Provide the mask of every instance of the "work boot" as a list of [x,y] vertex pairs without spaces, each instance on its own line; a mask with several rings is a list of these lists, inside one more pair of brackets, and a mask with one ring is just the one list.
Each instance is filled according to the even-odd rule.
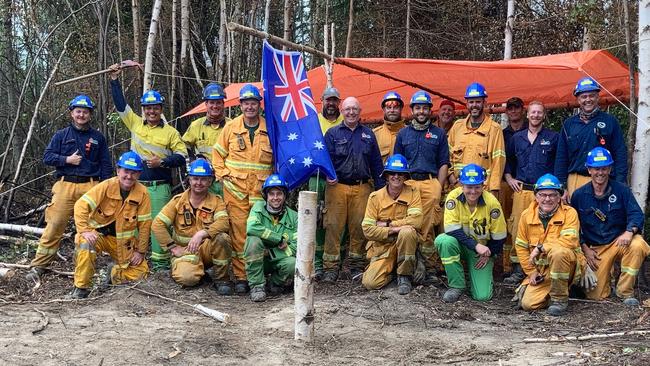
[[237,295],[245,295],[249,290],[248,281],[239,280],[235,282],[234,291]]
[[337,281],[338,277],[338,273],[334,271],[327,271],[323,273],[321,281],[324,283],[333,283]]
[[412,287],[411,280],[410,276],[408,276],[398,275],[398,294],[402,295],[406,295],[412,291]]
[[262,302],[266,300],[266,294],[263,286],[256,286],[251,289],[250,293],[250,297],[251,301],[256,302]]
[[632,297],[628,297],[623,300],[623,304],[630,306],[639,306],[640,304],[638,300],[636,298]]
[[427,271],[425,277],[421,283],[421,284],[426,286],[431,285],[438,282],[439,280],[436,274],[435,270],[431,270],[433,271]]
[[551,301],[551,303],[547,310],[547,314],[553,316],[563,316],[566,311],[568,307],[568,301]]
[[75,299],[83,299],[87,298],[90,292],[90,290],[89,289],[74,287],[74,288],[70,296],[70,298]]
[[44,267],[32,267],[25,276],[26,280],[31,280],[35,282],[39,282],[41,278],[47,271],[48,270]]
[[320,269],[316,269],[315,272],[314,277],[315,281],[320,282],[322,279],[324,272],[322,268],[318,268]]
[[450,288],[444,293],[443,298],[442,298],[444,302],[451,303],[458,301],[464,290],[455,288]]
[[217,281],[213,284],[215,291],[216,291],[218,295],[224,296],[228,296],[233,294],[233,289],[231,285],[231,282],[227,281]]
[[354,281],[360,281],[363,275],[363,270],[356,268],[352,268],[350,271],[351,280]]
[[504,278],[503,283],[507,285],[511,285],[514,286],[518,285],[523,281],[526,276],[523,271],[521,265],[517,263],[513,263],[512,271],[509,277]]
[[284,287],[282,286],[277,285],[272,282],[270,282],[269,285],[269,292],[270,296],[277,296],[281,295],[284,291]]

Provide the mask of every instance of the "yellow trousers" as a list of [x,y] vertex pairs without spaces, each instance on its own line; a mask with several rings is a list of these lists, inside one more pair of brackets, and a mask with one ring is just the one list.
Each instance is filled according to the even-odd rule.
[[52,186],[52,200],[45,211],[45,220],[47,224],[45,228],[44,232],[39,241],[39,245],[34,259],[32,260],[31,265],[37,267],[47,267],[55,257],[60,245],[60,241],[68,225],[69,221],[72,216],[75,202],[92,187],[97,184],[97,180],[85,183],[73,183],[64,181],[62,178]]
[[365,237],[362,231],[361,224],[364,216],[369,194],[373,191],[368,183],[356,185],[347,185],[338,183],[334,185],[328,185],[325,194],[325,202],[327,211],[325,215],[324,222],[326,232],[323,259],[323,267],[325,271],[337,271],[340,259],[340,245],[341,237],[347,224],[350,240],[349,253],[348,253],[350,268],[361,270],[365,267]]
[[367,256],[370,261],[363,275],[362,283],[366,289],[370,290],[375,289],[379,289],[391,282],[393,271],[397,265],[397,275],[412,276],[414,271],[416,258],[415,253],[418,240],[418,234],[416,230],[412,229],[402,229],[395,238],[394,236],[392,242],[369,242]]
[[558,246],[549,249],[546,258],[548,265],[538,266],[538,272],[544,276],[543,282],[536,285],[529,285],[528,279],[524,280],[523,285],[527,285],[524,292],[521,303],[522,308],[527,311],[535,310],[549,306],[549,299],[553,301],[564,302],[568,301],[569,289],[569,285],[573,280],[577,262],[577,256],[574,250]]
[[421,196],[423,212],[423,220],[421,229],[422,235],[422,240],[420,243],[420,251],[425,259],[425,264],[428,271],[436,269],[442,269],[442,265],[434,243],[436,226],[442,222],[442,209],[440,205],[441,196],[442,192],[442,188],[437,178],[419,181],[413,180],[408,181],[410,185],[419,189]]
[[600,300],[608,297],[611,292],[610,283],[611,271],[615,261],[621,260],[621,273],[619,277],[616,292],[617,296],[624,299],[630,297],[634,297],[634,287],[638,272],[644,260],[650,253],[650,248],[641,235],[634,235],[630,244],[626,247],[622,247],[618,246],[614,243],[600,246],[594,246],[590,248],[595,250],[600,260],[596,274],[598,281],[596,288],[586,294],[589,299]]
[[567,182],[567,189],[569,197],[570,198],[573,193],[578,188],[590,182],[591,182],[591,177],[587,176],[580,175],[576,173],[572,173],[568,175]]
[[119,284],[128,281],[134,281],[144,278],[148,275],[149,269],[146,258],[137,266],[131,266],[129,263],[129,258],[117,258],[117,243],[115,237],[99,235],[99,238],[94,246],[85,241],[80,234],[76,234],[75,243],[76,247],[75,256],[74,286],[78,288],[90,288],[92,278],[96,271],[95,264],[97,253],[107,253],[116,263],[111,270],[111,280],[113,284]]
[[214,281],[228,281],[228,267],[232,253],[230,237],[224,233],[219,233],[212,239],[205,239],[199,247],[198,253],[187,253],[179,257],[172,257],[171,268],[171,275],[175,282],[183,286],[188,287],[197,285],[205,274],[205,269],[213,267]]
[[[246,275],[244,257],[244,248],[246,240],[246,234],[247,220],[251,209],[255,202],[262,199],[260,191],[261,185],[256,176],[250,174],[247,179],[241,179],[231,178],[235,183],[228,181],[224,181],[224,199],[229,217],[230,229],[230,234],[232,246],[232,265],[234,277],[238,281],[247,281]],[[246,187],[245,191],[242,187]]]
[[[511,210],[513,202],[513,194],[514,192],[508,183],[504,180],[502,180],[499,192],[498,197],[497,197],[502,208],[504,214],[504,218],[508,221],[511,216]],[[508,230],[505,244],[504,242],[503,259],[503,270],[507,272],[511,270],[509,254],[513,249],[513,237]]]
[[[511,211],[507,221],[509,237],[516,240],[518,227],[522,212],[535,200],[534,192],[522,190],[522,191],[513,193]],[[511,269],[513,263],[519,263],[519,259],[517,255],[515,247],[512,244],[512,240],[506,242],[503,253],[504,267],[504,271],[507,271]]]

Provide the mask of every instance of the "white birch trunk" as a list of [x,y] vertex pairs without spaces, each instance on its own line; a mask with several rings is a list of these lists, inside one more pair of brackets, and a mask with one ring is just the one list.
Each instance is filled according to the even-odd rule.
[[220,0],[220,20],[219,41],[218,62],[218,66],[219,74],[214,78],[221,81],[225,79],[226,71],[226,48],[228,40],[227,39],[227,29],[226,25],[227,21],[226,6],[226,0]]
[[638,44],[639,48],[638,62],[639,72],[639,87],[638,122],[636,130],[636,141],[632,169],[631,188],[641,208],[645,211],[646,202],[648,191],[648,184],[650,169],[650,54],[650,0],[639,0]]
[[[292,18],[292,13],[293,0],[284,0],[284,27],[283,38],[287,41],[292,41],[292,23],[293,25]],[[283,46],[283,50],[287,50],[287,46]]]
[[266,0],[265,7],[264,23],[264,27],[263,29],[265,33],[268,33],[269,20],[270,16],[270,8],[271,0]]
[[301,191],[299,194],[298,205],[298,244],[296,258],[296,264],[294,282],[294,290],[295,328],[294,339],[298,341],[308,342],[313,339],[314,323],[313,283],[315,242],[317,217],[317,193],[309,191]]
[[162,4],[162,0],[156,0],[153,6],[149,33],[147,43],[145,59],[145,73],[143,83],[143,90],[147,91],[151,89],[151,77],[153,58],[153,49],[155,45],[156,34],[157,32],[160,13],[161,8]]
[[188,47],[190,40],[189,17],[189,0],[181,0],[181,40],[180,59],[181,73],[184,74],[187,67]]
[[513,36],[514,20],[515,0],[508,0],[507,13],[507,17],[505,29],[504,52],[504,60],[510,60],[512,57],[512,48]]
[[33,227],[25,225],[20,225],[8,224],[0,223],[0,230],[9,231],[19,233],[25,233],[37,235],[39,236],[42,235],[45,229]]
[[172,37],[172,54],[171,77],[172,81],[171,83],[170,100],[169,102],[170,108],[173,112],[175,103],[174,104],[176,89],[177,80],[176,82],[177,64],[178,55],[177,48],[177,26],[176,28],[177,20],[177,12],[178,0],[172,0],[172,23],[171,27]]

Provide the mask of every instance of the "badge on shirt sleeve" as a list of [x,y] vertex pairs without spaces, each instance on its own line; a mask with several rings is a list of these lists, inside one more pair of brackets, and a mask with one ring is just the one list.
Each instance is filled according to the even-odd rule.
[[615,203],[617,200],[617,196],[613,194],[611,195],[610,195],[608,199],[610,203]]
[[426,140],[427,139],[431,139],[432,138],[432,134],[429,132],[428,131],[425,135]]
[[453,210],[456,206],[456,204],[454,200],[448,200],[446,203],[446,209],[449,210]]
[[362,134],[362,138],[369,139],[371,139],[371,136],[365,133],[365,132],[363,133]]
[[498,219],[501,214],[501,211],[499,209],[495,208],[490,211],[490,217],[493,219]]
[[605,122],[600,121],[600,122],[597,123],[597,127],[602,129],[606,127],[606,126]]

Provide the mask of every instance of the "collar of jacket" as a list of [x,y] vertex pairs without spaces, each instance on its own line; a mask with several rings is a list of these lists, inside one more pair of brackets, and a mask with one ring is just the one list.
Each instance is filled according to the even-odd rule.
[[[561,225],[565,222],[566,212],[571,208],[561,203],[553,216],[549,219],[548,224]],[[538,203],[535,201],[528,209],[528,214],[531,220],[531,224],[538,225],[542,225],[541,221],[538,214]]]
[[383,125],[390,131],[395,133],[402,129],[404,127],[405,123],[403,119],[399,121],[395,122],[391,122],[384,119],[384,123]]
[[[232,125],[232,131],[237,134],[241,134],[248,133],[248,129],[246,128],[243,115],[241,115],[229,122],[229,125]],[[268,134],[266,125],[265,118],[259,115],[259,126],[255,133],[259,132],[261,133]]]
[[[485,192],[483,192],[483,194],[479,197],[478,202],[478,206],[485,206],[486,204],[484,197]],[[464,204],[466,204],[467,200],[463,192],[457,198],[458,201]]]
[[467,134],[475,132],[484,136],[488,135],[489,131],[491,127],[491,123],[493,121],[484,111],[483,120],[480,126],[476,129],[471,129],[471,115],[468,115],[464,120],[465,125],[467,128],[464,134]]
[[[225,117],[224,115],[224,118],[217,124],[219,128],[221,128],[225,126],[225,121],[226,123]],[[207,117],[202,117],[204,118],[203,125],[208,126],[212,125],[211,124],[211,123]]]
[[[287,224],[288,216],[287,211],[288,213],[288,209],[285,201],[285,207],[283,212],[282,215],[277,222],[277,223],[282,225],[283,226],[288,226]],[[263,204],[264,203],[262,210],[259,210],[262,214],[263,215],[268,218],[271,222],[275,222],[274,216],[266,210],[266,203],[264,200]]]
[[[208,194],[199,207],[196,207],[197,210],[202,211],[209,213],[213,213],[215,211],[217,203],[217,197],[208,193]],[[182,193],[179,200],[179,204],[176,211],[183,211],[188,210],[193,213],[193,207],[190,202],[190,189],[188,189]]]
[[143,124],[149,126],[153,128],[160,127],[160,128],[164,128],[165,124],[164,120],[160,119],[162,120],[155,126],[152,126],[147,120],[143,118]]
[[382,210],[396,203],[408,205],[409,202],[411,202],[414,192],[414,188],[406,183],[404,183],[402,190],[397,198],[393,199],[390,195],[388,191],[388,184],[380,190],[381,197],[380,198],[380,203]]
[[[112,199],[122,201],[120,190],[120,185],[118,177],[113,177],[110,181],[108,187],[106,191],[106,197]],[[128,195],[124,200],[124,202],[135,201],[132,196],[133,194],[138,188],[140,186],[144,187],[141,183],[137,182],[132,187]],[[139,201],[136,202],[139,203]]]

